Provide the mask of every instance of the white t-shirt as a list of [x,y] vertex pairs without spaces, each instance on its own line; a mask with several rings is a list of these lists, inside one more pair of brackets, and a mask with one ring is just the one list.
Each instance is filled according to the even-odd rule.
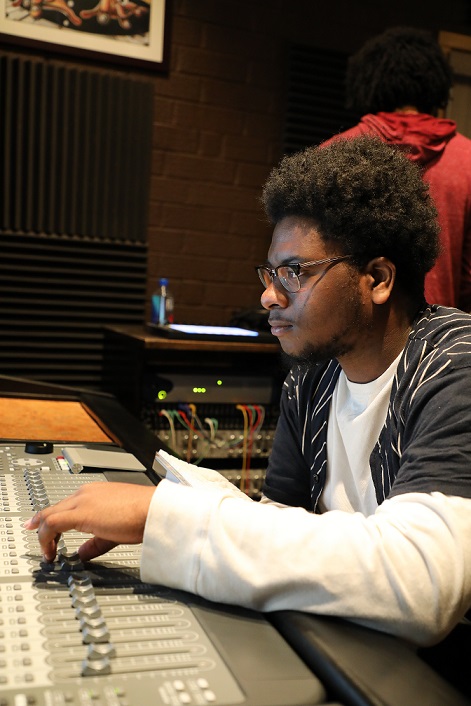
[[367,383],[354,383],[349,381],[342,369],[333,394],[329,417],[327,439],[327,478],[320,502],[321,511],[337,509],[348,512],[360,511],[367,516],[374,513],[378,505],[369,464],[369,458],[385,422],[394,377],[402,352],[379,378]]

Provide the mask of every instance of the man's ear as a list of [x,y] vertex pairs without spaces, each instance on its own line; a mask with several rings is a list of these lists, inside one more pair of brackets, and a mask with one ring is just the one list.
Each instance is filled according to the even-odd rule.
[[384,304],[390,297],[394,286],[396,274],[396,268],[393,262],[384,257],[378,257],[370,261],[366,267],[366,273],[368,276],[368,283],[371,299],[374,304]]

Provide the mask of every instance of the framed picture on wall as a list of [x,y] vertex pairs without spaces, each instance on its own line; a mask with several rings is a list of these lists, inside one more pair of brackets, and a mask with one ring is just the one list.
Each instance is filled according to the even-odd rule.
[[0,0],[0,41],[14,44],[17,48],[22,45],[45,51],[73,55],[100,61],[123,64],[154,70],[166,70],[167,58],[165,39],[170,0]]

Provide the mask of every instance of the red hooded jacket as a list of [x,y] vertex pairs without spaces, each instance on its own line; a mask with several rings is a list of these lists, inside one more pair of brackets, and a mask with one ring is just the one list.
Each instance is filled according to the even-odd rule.
[[409,148],[408,157],[423,167],[423,179],[430,184],[430,191],[438,210],[441,231],[440,235],[442,251],[433,269],[427,274],[425,282],[425,297],[429,303],[457,307],[471,312],[471,140],[456,132],[456,124],[452,120],[436,118],[427,114],[381,112],[364,116],[357,125],[331,139],[354,137],[363,134],[375,134],[387,143],[405,145]]

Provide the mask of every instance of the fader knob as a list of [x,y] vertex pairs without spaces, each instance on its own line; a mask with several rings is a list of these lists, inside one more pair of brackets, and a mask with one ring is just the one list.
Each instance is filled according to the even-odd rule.
[[90,660],[88,659],[83,661],[82,666],[81,672],[82,676],[93,676],[107,674],[111,674],[111,669],[109,660],[106,657],[104,658]]

